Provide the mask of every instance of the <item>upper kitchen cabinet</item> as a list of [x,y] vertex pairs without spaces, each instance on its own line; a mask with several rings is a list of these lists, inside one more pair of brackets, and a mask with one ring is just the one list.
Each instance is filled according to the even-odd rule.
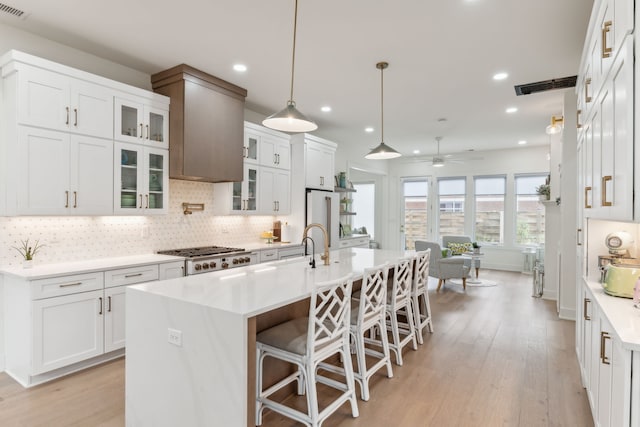
[[113,197],[116,213],[134,215],[164,214],[168,212],[168,155],[167,150],[133,144],[116,142],[115,147],[115,185]]
[[245,163],[256,163],[265,166],[288,170],[291,168],[291,160],[289,135],[249,122],[244,122],[244,152],[243,154]]
[[169,111],[153,105],[146,104],[144,99],[133,100],[116,97],[115,102],[115,110],[114,131],[115,139],[119,141],[143,144],[160,148],[169,148]]
[[18,86],[17,94],[18,122],[21,124],[106,138],[112,138],[113,92],[103,86],[46,70],[39,69],[25,64],[19,64],[17,76]]
[[244,109],[246,90],[184,64],[153,75],[151,79],[154,91],[171,97],[170,117],[170,159],[169,170],[171,178],[211,182],[240,182],[243,178],[243,157],[246,153],[243,143]]
[[[167,146],[169,98],[149,91],[134,87],[21,52],[12,50],[0,57],[2,85],[0,140],[0,215],[113,215],[114,208],[114,127],[120,129],[125,126],[121,115],[114,119],[114,99],[118,101],[118,113],[141,106],[136,114],[135,125],[129,125],[128,118],[124,121],[127,127],[131,127],[138,138],[133,140],[141,147],[151,145],[150,149],[162,149],[162,156],[165,162],[168,156]],[[143,203],[147,194],[151,206],[153,191],[146,188],[143,194]],[[155,198],[162,199],[161,206],[166,206],[166,194]],[[129,106],[128,100],[136,101]],[[121,157],[118,152],[117,166]]]
[[17,183],[17,215],[98,215],[113,211],[113,204],[111,195],[113,183],[113,151],[112,142],[104,139],[81,135],[77,135],[20,125],[18,132],[18,156],[15,163],[21,165]]
[[298,169],[300,167],[304,174],[305,187],[308,188],[333,191],[335,184],[334,178],[335,162],[335,152],[338,144],[307,134],[297,134],[291,136],[292,152],[292,163],[294,167],[292,171],[295,179],[299,178]]

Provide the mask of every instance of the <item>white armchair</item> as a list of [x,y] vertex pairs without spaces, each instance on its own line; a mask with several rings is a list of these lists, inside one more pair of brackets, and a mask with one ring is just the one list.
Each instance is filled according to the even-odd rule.
[[442,249],[439,243],[416,240],[415,245],[416,251],[423,251],[431,248],[431,257],[429,271],[429,276],[439,279],[437,289],[438,292],[447,279],[456,278],[462,279],[463,289],[466,289],[466,279],[469,273],[469,267],[465,265],[464,260],[460,257],[456,257],[442,258]]
[[[459,244],[466,243],[472,243],[471,238],[468,236],[459,235],[461,236],[442,236],[443,245],[444,249],[449,247],[449,243],[455,243]],[[480,265],[480,260],[476,258],[475,263],[475,269],[476,277],[478,276]],[[471,259],[465,259],[465,265],[471,268]]]

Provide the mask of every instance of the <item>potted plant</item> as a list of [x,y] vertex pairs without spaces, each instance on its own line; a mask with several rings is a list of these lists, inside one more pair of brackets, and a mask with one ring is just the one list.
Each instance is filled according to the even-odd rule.
[[549,200],[550,198],[550,187],[548,184],[544,184],[539,186],[536,188],[537,195],[538,194],[541,201]]
[[35,244],[31,245],[29,243],[28,237],[25,241],[21,241],[22,245],[21,247],[12,247],[22,255],[24,259],[23,264],[23,268],[29,268],[32,266],[33,258],[36,254],[44,245],[39,244],[39,240],[36,240]]
[[480,247],[478,243],[476,242],[472,242],[473,250],[474,254],[479,254],[480,252]]

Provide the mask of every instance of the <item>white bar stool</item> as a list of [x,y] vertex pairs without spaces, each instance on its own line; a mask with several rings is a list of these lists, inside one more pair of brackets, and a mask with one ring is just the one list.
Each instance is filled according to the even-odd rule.
[[[317,283],[311,296],[309,316],[292,320],[273,327],[261,332],[257,335],[256,404],[256,425],[261,425],[263,411],[267,408],[306,425],[314,427],[319,425],[345,402],[350,401],[353,418],[359,416],[355,392],[354,377],[349,345],[349,330],[352,283],[351,274],[336,280]],[[297,366],[298,370],[266,390],[262,390],[263,362],[268,356],[288,362]],[[307,413],[303,412],[270,399],[270,395],[294,381],[298,381],[298,394],[306,393],[307,403]],[[317,368],[322,361],[336,354],[340,355],[343,364],[345,383],[316,374]],[[340,395],[320,412],[318,405],[316,381],[342,391]]]
[[[402,367],[402,348],[411,342],[414,350],[417,350],[416,333],[411,299],[412,281],[412,271],[413,257],[405,257],[396,263],[394,270],[393,284],[387,298],[386,314],[389,318],[388,325],[391,329],[391,334],[392,342],[389,343],[390,349],[396,354],[396,364]],[[405,316],[407,322],[403,323],[398,321],[398,314]],[[400,338],[402,333],[405,338]]]
[[412,299],[414,314],[414,321],[417,340],[419,344],[423,344],[422,330],[428,328],[429,332],[433,334],[433,328],[428,289],[428,277],[431,249],[425,251],[417,252],[415,256],[414,270],[411,297]]

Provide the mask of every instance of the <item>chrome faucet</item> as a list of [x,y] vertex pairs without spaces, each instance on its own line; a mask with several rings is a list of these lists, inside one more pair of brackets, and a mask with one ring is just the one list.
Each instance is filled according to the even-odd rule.
[[313,223],[306,226],[303,233],[303,242],[307,238],[308,230],[314,227],[320,228],[323,234],[324,240],[324,252],[322,256],[321,254],[321,258],[324,262],[324,265],[330,265],[329,248],[329,243],[327,231],[325,227],[321,224],[317,223]]
[[316,268],[315,253],[315,244],[314,240],[310,237],[305,237],[301,240],[303,244],[306,240],[310,240],[312,244],[312,255],[310,259],[309,264],[311,267],[312,268]]

